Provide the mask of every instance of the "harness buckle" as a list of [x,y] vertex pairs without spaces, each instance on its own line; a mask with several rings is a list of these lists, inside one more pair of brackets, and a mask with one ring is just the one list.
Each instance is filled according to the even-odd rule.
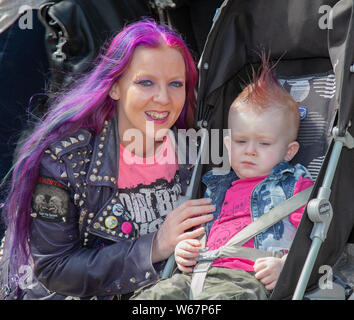
[[196,258],[195,259],[196,261],[201,262],[211,261],[212,262],[219,257],[219,250],[213,250],[209,251],[205,249],[206,250],[201,251],[199,256]]

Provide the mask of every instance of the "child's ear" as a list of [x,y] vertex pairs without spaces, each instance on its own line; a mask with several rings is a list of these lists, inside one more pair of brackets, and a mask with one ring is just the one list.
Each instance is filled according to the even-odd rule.
[[118,82],[115,82],[111,88],[109,92],[109,96],[114,100],[119,100],[120,98],[120,91],[119,89]]
[[224,138],[224,143],[228,151],[229,154],[231,151],[231,140],[229,135],[226,135]]
[[230,135],[226,135],[224,138],[224,143],[226,147],[228,152],[229,161],[231,164],[231,140]]
[[296,141],[294,141],[288,144],[287,151],[284,158],[285,161],[291,161],[297,153],[300,147],[298,142]]

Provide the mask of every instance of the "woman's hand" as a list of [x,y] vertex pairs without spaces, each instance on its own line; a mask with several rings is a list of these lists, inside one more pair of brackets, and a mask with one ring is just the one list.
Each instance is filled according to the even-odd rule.
[[214,215],[210,214],[216,210],[215,206],[211,204],[211,198],[203,198],[201,199],[188,200],[169,213],[155,236],[152,251],[152,263],[158,262],[167,259],[173,252],[177,244],[181,241],[187,239],[194,239],[199,237],[205,232],[203,228],[191,229],[197,226],[199,226],[212,220]]
[[256,271],[255,277],[264,285],[267,290],[271,290],[274,289],[287,256],[285,254],[282,258],[270,257],[260,258],[255,261],[254,268],[255,273]]
[[178,269],[183,272],[188,273],[193,271],[193,267],[197,262],[197,261],[193,259],[197,257],[200,255],[199,250],[201,246],[201,242],[199,240],[195,239],[186,239],[178,243],[175,249],[175,259]]

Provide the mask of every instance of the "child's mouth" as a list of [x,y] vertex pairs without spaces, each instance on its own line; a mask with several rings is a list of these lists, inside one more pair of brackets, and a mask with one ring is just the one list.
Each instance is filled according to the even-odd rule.
[[243,161],[242,164],[248,166],[254,166],[255,164],[255,163],[247,161]]

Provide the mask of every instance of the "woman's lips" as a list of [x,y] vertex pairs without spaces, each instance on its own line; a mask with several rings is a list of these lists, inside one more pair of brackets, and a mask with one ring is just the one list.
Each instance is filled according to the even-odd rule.
[[154,123],[156,123],[160,124],[164,123],[168,120],[169,112],[167,111],[146,111],[145,114],[148,121],[154,121]]

